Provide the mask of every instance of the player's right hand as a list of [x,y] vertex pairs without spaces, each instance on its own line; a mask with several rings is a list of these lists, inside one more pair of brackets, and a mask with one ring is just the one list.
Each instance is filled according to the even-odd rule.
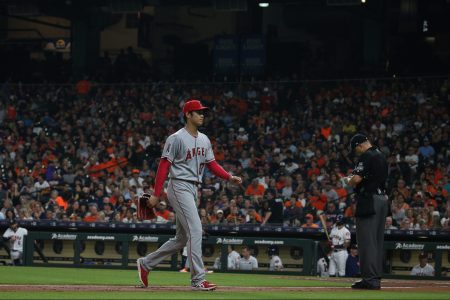
[[241,184],[242,182],[242,178],[237,176],[231,176],[229,180],[231,182],[235,184]]

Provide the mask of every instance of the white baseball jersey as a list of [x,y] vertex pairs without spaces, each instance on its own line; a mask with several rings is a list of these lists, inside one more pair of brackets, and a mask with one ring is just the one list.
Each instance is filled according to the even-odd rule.
[[199,131],[197,137],[192,136],[184,127],[167,138],[162,155],[162,158],[167,158],[171,163],[169,178],[198,182],[202,182],[202,180],[205,164],[215,160],[210,140],[207,136],[200,132]]
[[331,229],[330,237],[333,245],[336,246],[343,246],[345,241],[351,239],[351,234],[349,230],[344,226],[340,229],[339,230],[338,226],[334,226],[332,230]]
[[279,256],[275,255],[271,257],[269,268],[270,271],[279,271],[283,270],[283,265],[281,260]]
[[220,259],[222,258],[218,257],[217,257],[214,262],[213,269],[220,270],[221,268],[221,263]]
[[227,261],[227,265],[228,269],[233,270],[235,270],[239,268],[239,262],[241,258],[240,254],[237,252],[233,250],[228,255]]
[[243,256],[239,261],[239,270],[253,270],[258,268],[258,263],[256,258],[252,256],[251,256],[247,259],[246,260]]
[[144,191],[143,187],[144,179],[140,177],[139,177],[136,179],[134,177],[129,180],[129,187],[134,186],[136,187],[136,191],[138,195],[139,195],[145,192]]
[[[18,227],[16,232],[15,232],[10,228],[7,229],[3,235],[4,238],[10,238],[9,243],[10,241],[10,250],[18,251],[23,252],[23,246],[24,238],[28,233],[27,229],[19,227]],[[14,237],[16,238],[14,240],[13,236]]]
[[413,268],[411,271],[410,275],[415,276],[434,276],[435,271],[433,267],[431,265],[427,263],[423,268],[419,264],[413,267]]
[[319,275],[321,277],[329,277],[328,266],[328,264],[325,258],[323,257],[317,261],[317,275]]

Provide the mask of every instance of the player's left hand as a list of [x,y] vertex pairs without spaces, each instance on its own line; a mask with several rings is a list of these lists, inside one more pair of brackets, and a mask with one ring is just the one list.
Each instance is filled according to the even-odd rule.
[[237,176],[231,176],[229,180],[231,182],[235,184],[241,184],[242,182],[242,178]]

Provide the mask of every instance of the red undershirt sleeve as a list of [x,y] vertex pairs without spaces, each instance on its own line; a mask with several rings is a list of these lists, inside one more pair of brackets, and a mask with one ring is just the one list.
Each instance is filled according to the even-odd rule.
[[227,172],[214,160],[206,164],[207,168],[216,176],[225,180],[229,180],[231,177],[231,175]]
[[170,161],[166,158],[161,158],[157,171],[154,189],[154,196],[159,197],[160,197],[163,187],[163,185],[167,177],[171,165]]

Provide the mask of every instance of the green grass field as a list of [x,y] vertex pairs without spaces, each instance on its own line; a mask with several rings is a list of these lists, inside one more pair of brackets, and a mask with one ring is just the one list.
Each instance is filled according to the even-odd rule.
[[[341,289],[349,286],[349,282],[335,282],[303,278],[298,276],[280,277],[280,272],[276,275],[208,273],[208,279],[222,287],[305,287],[306,291],[231,291],[221,291],[219,287],[218,291],[210,292],[174,291],[155,291],[151,289],[138,289],[130,291],[86,291],[81,287],[79,291],[24,291],[18,286],[16,291],[0,292],[0,299],[163,299],[261,299],[450,299],[449,290],[442,292],[415,292],[390,290],[372,291],[357,291],[349,289]],[[129,270],[87,269],[63,268],[21,267],[0,267],[0,285],[80,285],[92,286],[97,285],[114,287],[115,286],[131,287],[137,285],[137,271]],[[153,271],[149,278],[152,286],[189,286],[189,274],[183,273],[163,271]],[[308,290],[307,287],[329,287],[330,291],[320,291]],[[342,288],[337,290],[330,290],[334,287]]]

